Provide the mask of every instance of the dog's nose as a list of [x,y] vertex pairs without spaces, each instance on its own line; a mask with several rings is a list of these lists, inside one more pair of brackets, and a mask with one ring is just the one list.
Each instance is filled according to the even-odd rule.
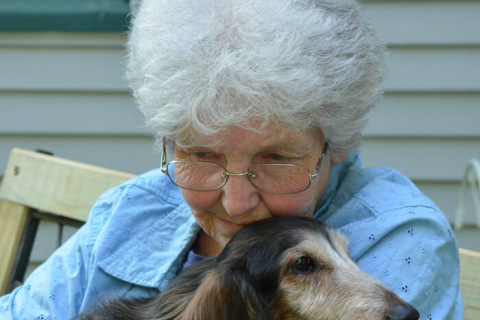
[[388,313],[386,319],[389,320],[416,320],[420,317],[419,313],[416,309],[409,305],[397,305],[393,310]]

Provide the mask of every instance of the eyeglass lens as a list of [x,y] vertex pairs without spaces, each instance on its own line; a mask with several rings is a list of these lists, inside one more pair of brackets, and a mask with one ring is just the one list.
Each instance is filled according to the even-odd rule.
[[[309,187],[310,183],[310,173],[307,168],[299,165],[289,165],[261,164],[250,167],[247,175],[251,183],[259,189],[266,192],[279,193],[293,193],[302,191]],[[185,189],[202,191],[215,190],[221,188],[225,183],[228,178],[228,174],[223,167],[214,163],[188,162],[176,161],[173,163],[169,163],[167,167],[168,174],[170,178],[175,184]]]

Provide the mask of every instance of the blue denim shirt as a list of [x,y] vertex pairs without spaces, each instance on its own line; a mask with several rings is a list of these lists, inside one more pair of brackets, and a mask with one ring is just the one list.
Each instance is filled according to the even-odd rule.
[[[199,228],[178,189],[157,168],[103,194],[92,209],[88,222],[43,264],[36,269],[21,287],[0,298],[0,319],[69,319],[92,307],[104,298],[113,296],[144,297],[152,296],[165,289],[170,280],[178,274],[195,238]],[[351,154],[344,162],[333,166],[328,187],[317,207],[314,217],[338,229],[350,239],[351,256],[364,271],[376,277],[419,310],[422,320],[463,319],[463,310],[459,288],[459,258],[457,244],[448,222],[443,213],[406,178],[395,170],[386,168],[361,169],[359,154]]]

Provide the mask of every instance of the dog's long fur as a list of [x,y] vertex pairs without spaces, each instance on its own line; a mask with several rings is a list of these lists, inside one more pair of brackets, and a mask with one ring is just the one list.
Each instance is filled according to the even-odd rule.
[[153,320],[180,319],[197,320],[228,319],[237,320],[260,319],[264,320],[277,319],[327,319],[401,320],[418,319],[418,312],[377,280],[361,271],[349,256],[347,239],[336,231],[315,220],[304,218],[272,218],[250,224],[236,234],[218,257],[204,260],[192,266],[171,282],[165,291],[156,297],[148,299],[126,300],[113,300],[91,312],[81,315],[79,319],[149,319]]

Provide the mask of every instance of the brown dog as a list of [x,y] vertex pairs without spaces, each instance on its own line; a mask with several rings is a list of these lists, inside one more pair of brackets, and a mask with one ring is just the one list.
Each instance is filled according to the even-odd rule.
[[272,218],[252,223],[238,232],[227,245],[218,257],[204,260],[192,266],[171,282],[165,291],[158,296],[150,299],[124,300],[113,300],[90,313],[81,315],[79,319],[149,319],[153,320],[176,319],[200,320],[225,319],[239,320],[258,319],[267,320],[280,319],[391,320],[414,320],[419,318],[419,312],[376,279],[360,270],[349,256],[347,239],[338,232],[315,220],[304,218]]

